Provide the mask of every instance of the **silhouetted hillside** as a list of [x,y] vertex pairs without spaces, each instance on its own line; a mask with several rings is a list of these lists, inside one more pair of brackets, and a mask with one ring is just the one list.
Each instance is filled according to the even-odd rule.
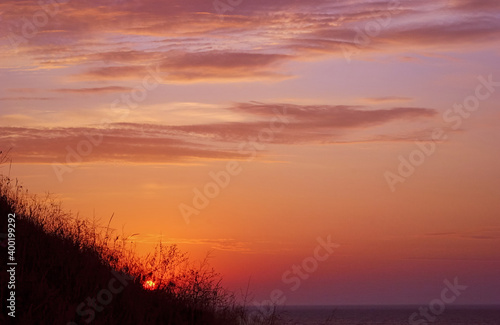
[[[62,211],[59,205],[48,197],[40,198],[30,196],[17,184],[13,184],[9,178],[1,177],[0,182],[0,215],[2,219],[2,233],[7,233],[6,219],[10,213],[15,213],[16,260],[16,324],[172,324],[176,325],[191,324],[239,324],[244,312],[220,286],[220,277],[205,264],[195,267],[187,261],[186,257],[174,246],[159,245],[154,253],[142,260],[135,256],[126,239],[116,235],[109,229],[75,217]],[[10,294],[7,288],[8,275],[2,271],[0,294],[3,317],[0,322],[11,322],[12,318],[7,316],[5,303]],[[7,264],[5,252],[1,262],[3,266]],[[144,289],[149,282],[150,289]]]

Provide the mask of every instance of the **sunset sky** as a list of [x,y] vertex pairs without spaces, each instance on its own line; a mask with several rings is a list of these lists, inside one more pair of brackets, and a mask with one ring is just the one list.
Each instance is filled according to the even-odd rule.
[[[252,301],[260,303],[280,289],[288,304],[426,304],[439,297],[446,279],[468,286],[455,304],[500,304],[500,110],[500,0],[431,0],[393,1],[321,0],[89,0],[31,1],[0,1],[0,151],[11,149],[12,167],[2,166],[0,172],[20,179],[30,193],[54,193],[66,208],[90,219],[94,214],[105,223],[114,212],[112,225],[119,233],[132,234],[140,252],[145,253],[159,241],[177,244],[197,260],[211,250],[211,263],[224,277],[224,284],[239,294],[249,283]],[[324,261],[316,258],[320,240],[338,244]],[[293,275],[294,265],[309,268],[302,276]]]

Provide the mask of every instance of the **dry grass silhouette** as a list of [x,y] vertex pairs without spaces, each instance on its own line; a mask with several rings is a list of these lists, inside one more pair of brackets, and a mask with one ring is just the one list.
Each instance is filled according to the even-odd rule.
[[[17,181],[0,174],[0,216],[5,219],[9,213],[16,213],[16,248],[17,274],[16,297],[17,301],[16,324],[157,324],[189,325],[200,324],[206,325],[219,324],[227,325],[276,324],[276,315],[269,317],[250,316],[242,305],[237,304],[234,295],[221,286],[221,276],[210,267],[207,259],[197,264],[192,262],[174,245],[158,244],[155,250],[144,258],[139,258],[129,240],[130,236],[119,235],[109,227],[112,217],[104,227],[97,222],[84,219],[63,210],[60,204],[49,194],[44,196],[32,195]],[[122,291],[106,296],[106,304],[99,303],[99,295],[112,284],[116,287],[118,282],[115,278],[125,279]],[[0,297],[4,302],[7,298],[7,285],[1,285]],[[156,285],[150,291],[143,287],[148,280]],[[2,284],[7,283],[7,274],[1,273]],[[6,232],[6,223],[2,223],[1,232]],[[6,161],[6,157],[0,154],[0,161]]]

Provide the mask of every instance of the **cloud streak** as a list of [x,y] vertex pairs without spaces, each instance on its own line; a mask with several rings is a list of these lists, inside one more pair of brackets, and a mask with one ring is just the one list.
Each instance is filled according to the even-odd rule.
[[85,88],[66,88],[56,89],[52,91],[62,93],[77,94],[93,94],[108,93],[125,92],[130,91],[134,88],[127,87],[113,86],[107,86],[107,87]]
[[235,104],[227,109],[235,114],[251,117],[245,122],[230,122],[189,125],[163,125],[128,123],[115,123],[104,129],[93,127],[54,128],[0,127],[0,147],[14,147],[12,155],[18,162],[29,163],[42,163],[65,162],[81,141],[88,141],[90,135],[94,139],[102,139],[87,156],[85,162],[115,162],[120,161],[140,163],[154,163],[187,162],[194,160],[221,159],[242,159],[247,158],[237,150],[239,145],[251,137],[256,137],[260,131],[268,127],[273,118],[287,119],[286,127],[269,143],[290,145],[316,143],[331,144],[341,142],[368,140],[373,141],[402,141],[397,135],[382,137],[376,134],[366,139],[362,132],[377,126],[398,122],[410,123],[416,119],[431,120],[436,114],[436,110],[425,108],[399,107],[387,109],[376,109],[364,107],[347,106],[275,104],[251,102]]
[[[286,55],[236,52],[206,51],[208,52],[194,53],[178,52],[165,54],[158,62],[160,72],[162,72],[162,78],[167,82],[197,82],[202,81],[263,80],[269,79],[280,80],[291,77],[284,73],[280,72],[278,67],[291,57]],[[134,79],[143,77],[147,72],[147,68],[142,65],[122,65],[118,66],[109,66],[89,69],[78,76],[84,80],[113,80]]]
[[363,98],[362,100],[365,102],[373,104],[379,104],[395,102],[408,102],[413,100],[412,98],[406,97],[390,96],[386,96],[388,97],[375,97]]
[[481,229],[465,232],[452,232],[430,233],[426,234],[426,236],[435,237],[444,237],[457,238],[475,240],[500,240],[500,227],[493,227],[488,229]]
[[[180,3],[151,0],[127,2],[107,1],[72,1],[59,7],[47,25],[40,29],[37,36],[19,44],[20,53],[29,57],[40,66],[47,68],[78,67],[70,72],[80,78],[97,81],[128,78],[133,79],[142,78],[145,65],[160,63],[167,81],[173,83],[216,81],[224,82],[262,80],[282,80],[293,76],[287,69],[286,62],[326,56],[343,58],[343,47],[356,47],[360,52],[399,53],[406,52],[408,48],[426,50],[430,47],[442,51],[458,46],[465,48],[474,43],[474,48],[491,46],[500,36],[499,6],[497,1],[442,0],[432,1],[401,1],[401,7],[391,11],[388,2],[334,1],[300,1],[284,0],[271,2],[259,1],[247,2],[231,12],[226,13],[222,21],[210,1],[193,0]],[[20,22],[43,9],[34,1],[19,2],[11,0],[2,2],[3,22],[0,26],[0,34],[6,36],[1,44],[8,48],[10,36],[14,33],[22,34]],[[371,37],[369,45],[360,47],[356,41],[357,31],[376,21],[384,18],[387,22],[375,37]]]
[[0,101],[45,101],[57,99],[56,97],[33,97],[19,96],[17,97],[0,97]]
[[202,238],[169,238],[163,235],[153,234],[139,234],[130,239],[130,241],[135,242],[141,243],[156,244],[160,242],[160,241],[164,244],[177,244],[200,245],[206,245],[213,249],[224,251],[245,252],[251,252],[251,243],[239,241],[231,238],[212,239]]

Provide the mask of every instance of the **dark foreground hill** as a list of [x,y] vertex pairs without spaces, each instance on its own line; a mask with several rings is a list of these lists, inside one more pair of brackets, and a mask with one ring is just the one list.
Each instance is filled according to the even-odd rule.
[[[38,198],[27,195],[20,186],[11,183],[10,179],[3,176],[0,180],[0,214],[2,228],[0,233],[6,234],[9,214],[15,213],[15,254],[7,255],[7,241],[2,237],[2,268],[8,263],[7,258],[13,255],[15,260],[15,290],[9,289],[10,274],[1,272],[0,298],[2,302],[2,313],[0,323],[27,324],[69,324],[169,324],[178,325],[245,324],[241,320],[244,316],[243,308],[235,304],[231,296],[220,287],[220,277],[203,263],[196,267],[188,263],[185,255],[179,252],[176,246],[158,246],[157,250],[145,259],[138,259],[128,247],[126,238],[115,235],[110,229],[72,216],[61,210],[60,206],[48,198]],[[15,291],[15,320],[7,314],[13,311],[7,309],[6,302],[11,292]],[[150,283],[149,290],[144,287]]]

